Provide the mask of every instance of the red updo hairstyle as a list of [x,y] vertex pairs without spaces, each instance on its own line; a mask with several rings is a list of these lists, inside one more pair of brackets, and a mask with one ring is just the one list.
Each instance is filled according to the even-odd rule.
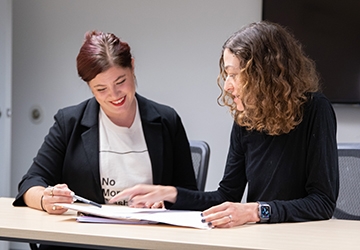
[[87,83],[94,78],[99,74],[107,70],[113,66],[119,66],[125,68],[132,68],[132,56],[130,52],[130,47],[126,42],[122,42],[118,37],[111,33],[105,33],[98,31],[90,31],[85,34],[85,40],[80,50],[76,60],[77,64],[78,75]]

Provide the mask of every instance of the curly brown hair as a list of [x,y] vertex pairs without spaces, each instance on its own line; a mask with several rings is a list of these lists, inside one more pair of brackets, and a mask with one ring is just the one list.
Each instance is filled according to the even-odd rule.
[[[254,130],[266,133],[270,135],[277,135],[288,133],[298,125],[302,120],[303,114],[303,105],[308,99],[309,93],[319,91],[319,78],[315,68],[315,63],[305,55],[300,43],[295,39],[293,35],[284,28],[277,24],[265,21],[261,21],[247,25],[235,33],[224,43],[222,53],[219,64],[220,68],[220,72],[217,82],[222,92],[218,98],[219,105],[224,106],[228,106],[235,120],[240,126],[244,126],[249,130]],[[237,110],[231,94],[224,90],[224,82],[227,76],[224,66],[224,61],[223,54],[225,49],[229,49],[240,61],[241,97],[244,107],[243,111]]]

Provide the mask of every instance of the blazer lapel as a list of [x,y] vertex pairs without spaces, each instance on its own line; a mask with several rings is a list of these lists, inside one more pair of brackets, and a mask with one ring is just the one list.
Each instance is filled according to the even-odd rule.
[[93,175],[95,186],[98,187],[94,190],[100,190],[98,195],[100,195],[102,200],[100,177],[99,168],[99,127],[98,123],[99,105],[94,97],[89,102],[84,112],[84,115],[81,122],[82,125],[88,128],[85,132],[81,135],[85,152]]
[[[153,178],[153,184],[160,184],[162,179],[162,174],[164,165],[163,158],[163,139],[161,117],[159,113],[149,104],[147,99],[137,94],[136,94],[145,138],[152,166]],[[96,190],[101,190],[99,167],[99,126],[98,121],[99,105],[94,97],[89,102],[84,114],[81,124],[88,128],[82,135],[82,139],[85,152],[89,162],[97,188]]]
[[147,99],[137,94],[136,93],[136,97],[138,102],[142,125],[145,138],[152,166],[153,178],[153,184],[160,184],[161,182],[164,162],[163,161],[163,137],[162,130],[161,117],[159,113],[149,104]]

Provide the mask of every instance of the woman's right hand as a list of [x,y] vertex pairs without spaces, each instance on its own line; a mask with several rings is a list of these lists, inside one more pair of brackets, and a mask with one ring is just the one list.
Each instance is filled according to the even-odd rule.
[[161,201],[167,201],[173,203],[175,203],[177,196],[177,191],[175,187],[171,186],[151,185],[143,184],[139,184],[133,187],[128,188],[119,193],[109,200],[109,203],[114,203],[120,200],[128,199],[128,203],[130,207],[144,207],[151,208],[155,204]]
[[66,184],[58,184],[54,186],[50,186],[44,189],[43,195],[41,203],[44,210],[50,214],[62,214],[67,211],[67,209],[57,206],[53,204],[60,203],[72,203],[74,202],[73,198],[74,194],[75,193],[71,191]]
[[68,210],[58,206],[55,206],[56,203],[74,203],[73,198],[74,192],[70,190],[66,184],[58,184],[54,186],[50,186],[46,188],[39,186],[35,186],[30,188],[24,195],[24,200],[27,206],[34,208],[43,210],[50,214],[62,214]]

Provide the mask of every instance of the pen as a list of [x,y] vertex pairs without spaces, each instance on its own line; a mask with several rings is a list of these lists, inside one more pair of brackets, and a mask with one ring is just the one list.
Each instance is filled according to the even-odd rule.
[[102,207],[102,205],[97,203],[84,198],[74,194],[73,196],[74,200],[78,200],[78,201],[86,203],[92,205],[96,206],[100,208]]

